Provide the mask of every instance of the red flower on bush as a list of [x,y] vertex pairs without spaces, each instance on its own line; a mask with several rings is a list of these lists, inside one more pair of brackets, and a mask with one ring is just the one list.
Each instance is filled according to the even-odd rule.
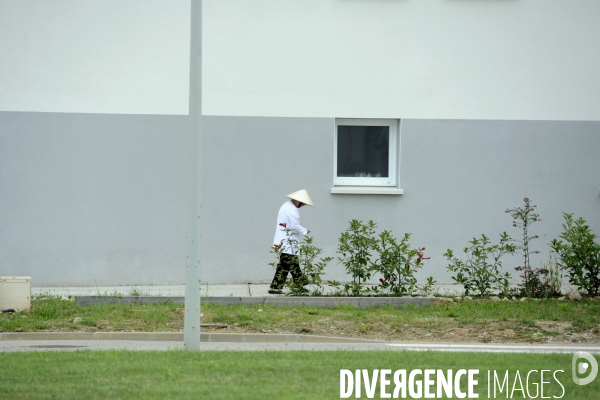
[[[424,253],[423,255],[422,251],[419,251],[418,254],[418,261],[421,262],[422,260],[426,260],[432,258],[430,257],[424,257]],[[419,250],[424,250],[426,248],[423,248]]]
[[380,278],[379,281],[383,284],[388,280],[386,279]]
[[283,242],[279,243],[278,245],[276,244],[272,245],[276,248],[279,249],[281,249],[281,248],[283,244]]
[[287,227],[286,223],[279,223],[279,226],[283,226],[281,227],[285,228]]

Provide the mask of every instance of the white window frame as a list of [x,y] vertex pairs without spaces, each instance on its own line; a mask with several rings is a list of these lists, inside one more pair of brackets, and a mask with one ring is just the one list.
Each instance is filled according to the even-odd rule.
[[[398,188],[398,176],[399,154],[398,148],[399,140],[399,130],[400,121],[395,119],[354,119],[344,118],[335,120],[334,147],[334,168],[332,193],[364,193],[385,194],[387,191],[390,194],[402,194],[402,190]],[[337,177],[338,125],[377,126],[389,126],[389,150],[388,165],[389,177]]]

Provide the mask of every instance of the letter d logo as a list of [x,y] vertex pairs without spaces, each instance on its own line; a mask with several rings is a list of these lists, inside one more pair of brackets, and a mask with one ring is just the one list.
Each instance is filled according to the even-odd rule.
[[[573,357],[572,362],[572,375],[574,383],[578,385],[586,385],[592,382],[596,377],[598,373],[598,364],[595,358],[590,354],[586,352],[576,352]],[[577,374],[585,374],[589,370],[591,370],[590,374],[585,378],[579,378]],[[586,359],[590,363],[584,362],[578,362],[581,358]]]

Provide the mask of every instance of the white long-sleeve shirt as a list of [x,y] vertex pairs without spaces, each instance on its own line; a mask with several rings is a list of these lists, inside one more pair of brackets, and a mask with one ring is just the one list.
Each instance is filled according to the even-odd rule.
[[[308,230],[300,225],[299,209],[295,206],[291,200],[289,200],[282,205],[278,213],[277,224],[274,237],[273,244],[278,246],[283,242],[283,253],[295,255],[298,251],[297,246],[291,246],[288,242],[288,237],[285,230],[287,226],[290,230],[290,239],[294,240],[299,242],[299,234],[306,235]],[[283,227],[282,224],[286,224]]]

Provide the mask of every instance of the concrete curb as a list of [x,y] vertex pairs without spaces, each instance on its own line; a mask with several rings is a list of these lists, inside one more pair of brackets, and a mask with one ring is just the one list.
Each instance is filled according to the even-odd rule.
[[[5,333],[0,333],[0,341],[26,341],[49,340],[110,340],[165,341],[172,341],[183,342],[183,333],[179,332],[7,332]],[[201,333],[201,342],[258,343],[389,343],[384,341],[333,337],[296,334],[248,334],[226,333]]]
[[390,342],[388,345],[395,348],[412,351],[442,351],[465,352],[479,351],[497,353],[574,353],[580,351],[596,354],[600,354],[600,346],[580,344],[563,344],[559,345],[541,344],[519,343],[515,344],[477,343],[408,343]]
[[[401,297],[282,297],[266,297],[240,297],[228,296],[226,297],[204,297],[201,301],[217,305],[233,305],[237,304],[248,305],[298,306],[333,308],[343,305],[353,306],[359,308],[375,307],[388,305],[399,307],[410,304],[418,306],[427,305],[437,305],[453,301],[447,298]],[[184,304],[184,297],[150,296],[76,296],[75,301],[78,306],[85,306],[93,304],[152,304],[168,302],[176,304]]]

